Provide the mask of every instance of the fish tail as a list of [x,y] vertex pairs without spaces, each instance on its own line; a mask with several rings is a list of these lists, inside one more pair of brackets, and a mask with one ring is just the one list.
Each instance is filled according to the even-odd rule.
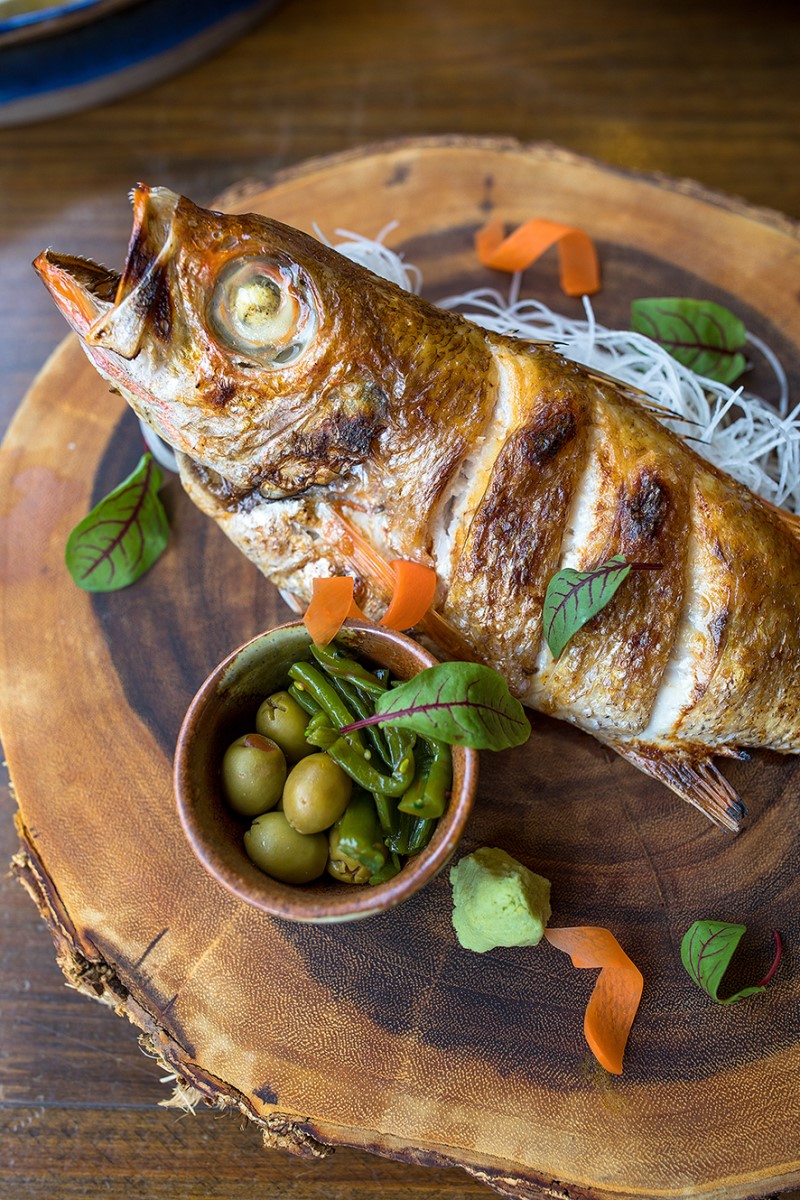
[[710,757],[700,755],[693,757],[690,751],[679,749],[669,751],[642,743],[604,738],[604,742],[628,762],[668,787],[676,794],[701,811],[719,826],[733,833],[739,832],[741,819],[746,815],[746,808],[738,792],[717,768]]

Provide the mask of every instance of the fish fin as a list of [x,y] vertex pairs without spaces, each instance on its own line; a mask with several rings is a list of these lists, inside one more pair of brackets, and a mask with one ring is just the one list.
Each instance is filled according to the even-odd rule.
[[673,421],[697,425],[698,422],[656,402],[650,394],[632,384],[618,380],[612,376],[592,367],[583,367],[584,371],[589,378],[604,385],[613,385],[616,391],[634,402],[640,407],[652,415],[660,419],[669,419]]
[[785,509],[771,502],[764,500],[763,502],[767,507],[796,541],[800,544],[800,514],[791,513]]
[[[692,758],[686,751],[678,750],[669,751],[635,742],[628,742],[604,739],[625,760],[668,787],[679,796],[701,811],[718,825],[734,833],[739,832],[739,820],[746,815],[746,808],[737,791],[715,766],[711,757]],[[722,753],[732,753],[723,749]]]

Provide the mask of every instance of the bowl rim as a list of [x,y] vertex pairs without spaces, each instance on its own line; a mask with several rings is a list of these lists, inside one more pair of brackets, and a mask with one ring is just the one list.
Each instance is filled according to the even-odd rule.
[[[479,753],[471,748],[452,746],[453,755],[460,768],[460,787],[438,824],[428,847],[408,861],[396,876],[381,885],[355,887],[341,886],[341,897],[329,891],[320,892],[318,902],[313,899],[313,885],[290,885],[273,879],[264,872],[265,890],[263,894],[254,892],[237,875],[220,864],[197,819],[188,786],[184,786],[195,726],[210,699],[219,689],[229,668],[239,656],[264,638],[289,630],[304,631],[303,620],[292,620],[262,631],[232,651],[211,670],[191,701],[182,722],[176,743],[173,774],[175,800],[183,831],[192,850],[209,875],[228,891],[252,907],[287,920],[319,924],[359,919],[390,910],[418,891],[441,871],[453,855],[473,807],[477,786]],[[367,621],[347,619],[342,630],[377,635],[401,648],[410,648],[422,660],[419,671],[440,661],[416,640],[403,633]]]

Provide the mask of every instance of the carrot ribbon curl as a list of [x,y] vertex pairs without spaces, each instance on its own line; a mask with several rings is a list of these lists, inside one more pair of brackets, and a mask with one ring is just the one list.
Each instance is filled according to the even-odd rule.
[[621,1074],[623,1056],[629,1033],[639,1005],[643,987],[643,978],[640,971],[625,953],[608,929],[588,926],[544,930],[544,937],[555,947],[570,955],[574,966],[580,968],[602,968],[586,1009],[584,1020],[584,1033],[588,1044],[598,1062],[611,1073]]
[[[389,564],[394,577],[394,587],[390,604],[379,623],[385,627],[397,630],[409,629],[419,623],[432,604],[436,588],[436,574],[432,568],[409,560],[394,560]],[[354,601],[354,579],[348,575],[314,579],[312,599],[303,618],[304,623],[315,644],[324,645],[333,640],[347,617],[364,618],[364,614]]]
[[409,629],[418,623],[430,607],[434,599],[436,588],[436,574],[430,567],[410,560],[393,560],[390,564],[395,577],[395,586],[390,604],[380,621],[381,625],[397,630]]
[[508,236],[504,237],[504,226],[500,220],[491,221],[475,235],[475,246],[478,259],[483,266],[513,273],[527,268],[556,243],[558,247],[561,288],[569,296],[591,295],[600,290],[600,275],[597,254],[592,240],[582,230],[542,218],[538,218],[524,223]]
[[345,575],[327,578],[315,578],[312,585],[313,589],[312,599],[303,617],[304,624],[314,643],[318,645],[326,645],[337,635],[345,619],[349,617],[363,618],[364,614],[356,604],[354,598],[354,579]]
[[[339,532],[338,544],[340,553],[351,569],[368,580],[375,589],[386,597],[391,597],[396,581],[391,568],[359,531],[354,524],[337,509],[330,507],[329,518]],[[462,635],[434,607],[430,607],[417,622],[421,631],[428,635],[448,657],[465,661],[477,661],[474,650]]]

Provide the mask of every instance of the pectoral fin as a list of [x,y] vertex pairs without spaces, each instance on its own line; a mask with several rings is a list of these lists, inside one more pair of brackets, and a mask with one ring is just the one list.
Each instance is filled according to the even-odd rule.
[[[604,739],[610,747],[628,762],[668,787],[679,796],[701,811],[719,826],[735,833],[739,831],[739,822],[746,814],[745,806],[736,790],[715,766],[711,757],[692,757],[689,752],[677,750],[670,752],[640,743]],[[719,752],[733,757],[737,752],[724,749]]]

